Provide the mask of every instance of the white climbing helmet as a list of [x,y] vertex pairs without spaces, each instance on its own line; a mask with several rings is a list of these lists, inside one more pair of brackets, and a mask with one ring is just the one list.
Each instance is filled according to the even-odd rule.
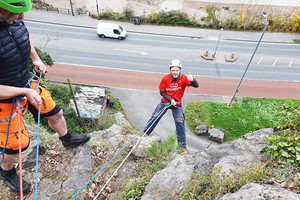
[[173,59],[173,61],[172,59],[169,66],[170,68],[174,66],[175,66],[180,68],[181,70],[182,66],[181,61],[177,59]]

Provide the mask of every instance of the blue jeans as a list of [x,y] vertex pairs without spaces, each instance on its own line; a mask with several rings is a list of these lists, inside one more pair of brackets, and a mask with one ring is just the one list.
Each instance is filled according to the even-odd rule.
[[177,139],[178,143],[182,146],[182,148],[186,149],[186,142],[185,123],[185,118],[183,110],[181,106],[171,106],[168,108],[166,108],[167,103],[160,102],[157,106],[143,131],[148,135],[150,135],[160,120],[164,115],[167,111],[169,109],[171,109],[176,128]]

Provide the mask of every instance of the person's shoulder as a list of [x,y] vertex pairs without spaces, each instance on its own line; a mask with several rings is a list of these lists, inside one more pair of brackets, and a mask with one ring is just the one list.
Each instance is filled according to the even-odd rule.
[[183,74],[182,73],[180,78],[183,79],[187,79],[187,75]]
[[163,75],[162,79],[169,79],[170,78],[170,74],[167,74]]

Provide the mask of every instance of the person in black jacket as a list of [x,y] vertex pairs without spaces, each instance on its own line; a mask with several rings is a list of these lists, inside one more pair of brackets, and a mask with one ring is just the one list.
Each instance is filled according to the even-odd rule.
[[[90,140],[90,136],[86,134],[73,134],[69,132],[64,118],[62,109],[57,105],[45,88],[39,85],[38,77],[31,78],[29,70],[30,58],[34,65],[36,73],[44,74],[46,71],[46,67],[39,57],[33,46],[26,28],[23,21],[24,13],[30,10],[32,6],[31,0],[0,0],[0,153],[0,177],[13,191],[20,192],[20,178],[14,166],[15,159],[19,152],[19,141],[20,143],[20,148],[23,152],[29,145],[29,136],[22,119],[18,117],[24,108],[28,106],[28,110],[34,115],[36,122],[38,118],[38,109],[40,109],[40,117],[47,119],[49,125],[58,135],[64,147],[68,148],[75,147]],[[29,184],[25,181],[22,182],[23,194],[30,191]]]

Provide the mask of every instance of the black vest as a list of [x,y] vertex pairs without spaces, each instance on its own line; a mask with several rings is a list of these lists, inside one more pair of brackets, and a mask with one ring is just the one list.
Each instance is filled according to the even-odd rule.
[[29,34],[22,20],[16,20],[12,25],[8,25],[0,21],[0,85],[6,85],[18,87],[25,87],[29,78],[30,48],[31,50],[29,38]]

